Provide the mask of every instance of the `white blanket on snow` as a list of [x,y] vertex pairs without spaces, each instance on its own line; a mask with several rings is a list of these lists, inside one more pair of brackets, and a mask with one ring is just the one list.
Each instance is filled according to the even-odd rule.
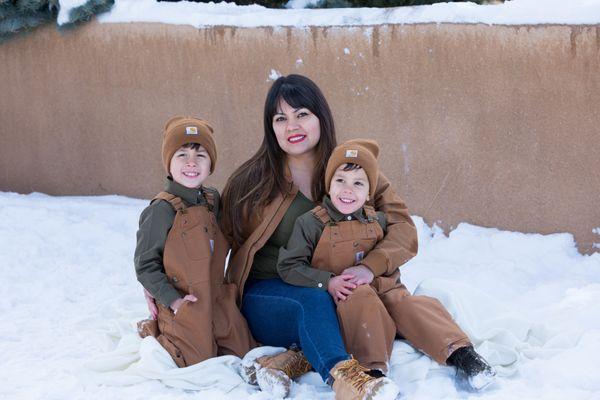
[[132,324],[122,321],[115,321],[107,334],[108,338],[116,344],[115,348],[109,352],[98,356],[84,365],[84,379],[97,384],[118,385],[130,385],[149,380],[158,380],[168,386],[184,389],[197,390],[204,390],[215,389],[221,391],[228,392],[241,385],[246,385],[238,373],[240,358],[233,356],[223,356],[210,359],[198,364],[184,368],[178,368],[171,357],[153,337],[140,338]]
[[[498,376],[510,376],[516,372],[519,360],[523,358],[544,358],[554,354],[557,350],[575,346],[577,338],[572,335],[553,335],[543,325],[530,322],[513,311],[506,310],[499,302],[471,286],[451,281],[436,279],[429,279],[422,282],[416,289],[414,294],[434,297],[441,301],[461,328],[467,333],[479,353],[498,370]],[[170,356],[153,337],[140,339],[132,323],[120,321],[115,323],[108,335],[116,346],[113,350],[90,361],[84,367],[86,379],[98,384],[119,385],[130,385],[149,380],[158,380],[168,386],[193,390],[217,390],[225,393],[247,386],[238,373],[242,360],[233,356],[216,357],[186,368],[177,368]],[[396,341],[390,363],[390,377],[401,385],[425,380],[431,372],[445,368],[439,365],[404,341]],[[275,352],[277,348],[256,349],[262,353]]]
[[[458,282],[439,279],[426,279],[414,291],[414,295],[425,295],[436,298],[444,305],[457,323],[469,337],[477,350],[496,370],[499,377],[507,377],[516,373],[520,359],[548,358],[563,349],[575,346],[578,339],[576,334],[555,334],[542,324],[532,322],[522,317],[516,311],[506,309],[503,304],[474,287]],[[390,377],[402,387],[406,384],[424,380],[431,374],[442,369],[451,370],[438,364],[430,358],[414,348],[405,341],[395,341],[390,364]]]

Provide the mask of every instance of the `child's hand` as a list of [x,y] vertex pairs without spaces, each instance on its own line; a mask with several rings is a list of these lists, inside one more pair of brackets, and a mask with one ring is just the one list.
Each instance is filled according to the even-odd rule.
[[374,275],[372,271],[364,265],[360,264],[355,266],[349,267],[342,271],[342,274],[352,275],[354,279],[350,281],[358,286],[366,284],[370,284],[374,279]]
[[144,290],[144,296],[147,303],[148,309],[150,313],[151,318],[155,320],[157,319],[158,315],[158,309],[154,298],[145,288]]
[[338,276],[333,277],[329,280],[328,287],[328,291],[335,301],[342,301],[346,299],[352,292],[352,291],[358,286],[350,281],[355,277],[352,275],[347,274],[343,274]]
[[176,314],[181,305],[186,301],[195,302],[197,301],[197,298],[193,295],[189,294],[184,297],[175,300],[171,303],[170,307],[173,311],[174,314]]

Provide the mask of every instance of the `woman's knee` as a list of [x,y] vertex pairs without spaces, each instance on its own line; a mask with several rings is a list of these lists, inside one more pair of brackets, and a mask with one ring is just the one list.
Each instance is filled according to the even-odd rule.
[[328,292],[320,289],[314,288],[304,288],[300,288],[302,293],[299,299],[302,303],[307,304],[311,303],[326,304],[333,304],[333,301],[331,297]]
[[300,308],[304,318],[312,319],[313,318],[327,318],[328,315],[333,319],[337,319],[336,312],[336,306],[328,292],[314,288],[302,288],[302,295],[297,298],[299,307]]

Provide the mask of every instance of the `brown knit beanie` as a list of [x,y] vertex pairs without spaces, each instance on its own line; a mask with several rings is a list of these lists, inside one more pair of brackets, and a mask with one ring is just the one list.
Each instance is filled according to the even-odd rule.
[[210,172],[212,175],[217,161],[216,146],[213,136],[213,129],[208,122],[200,118],[176,116],[168,120],[165,124],[162,147],[162,160],[168,176],[170,173],[170,162],[175,152],[182,146],[187,143],[197,143],[205,148],[211,160]]
[[332,178],[337,168],[344,164],[351,163],[359,165],[364,169],[369,181],[369,193],[372,199],[376,189],[378,178],[378,166],[377,159],[379,152],[379,147],[376,141],[365,139],[353,139],[338,145],[333,151],[330,157],[326,168],[325,177],[325,187],[327,192],[329,192]]

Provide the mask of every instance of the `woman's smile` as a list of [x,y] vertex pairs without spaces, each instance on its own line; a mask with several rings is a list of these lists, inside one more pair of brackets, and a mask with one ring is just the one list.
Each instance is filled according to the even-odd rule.
[[290,136],[289,136],[287,140],[291,143],[293,144],[301,142],[306,138],[306,135],[300,134],[295,134]]
[[315,114],[305,107],[291,107],[283,98],[279,103],[277,111],[272,120],[273,130],[280,148],[289,156],[299,156],[312,153],[320,140],[320,123]]

